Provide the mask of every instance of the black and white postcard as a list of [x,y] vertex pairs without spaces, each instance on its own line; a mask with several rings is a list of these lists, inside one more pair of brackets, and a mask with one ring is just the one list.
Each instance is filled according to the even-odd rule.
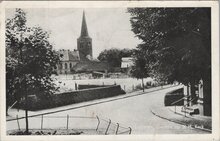
[[3,1],[1,7],[1,50],[0,55],[1,75],[0,79],[1,83],[1,141],[22,140],[132,140],[194,140],[215,141],[219,140],[219,14],[217,1],[162,1],[120,1],[116,2],[110,1],[63,1],[15,1]]

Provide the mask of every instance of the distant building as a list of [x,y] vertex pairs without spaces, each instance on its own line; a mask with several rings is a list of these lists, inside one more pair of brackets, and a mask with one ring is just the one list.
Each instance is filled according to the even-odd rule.
[[79,52],[76,50],[71,51],[69,50],[59,50],[58,53],[60,55],[61,59],[61,61],[57,67],[58,68],[57,71],[58,74],[67,74],[72,73],[73,69],[72,71],[73,68],[80,60]]
[[133,65],[133,58],[131,57],[123,57],[121,60],[121,68],[122,72],[127,73],[125,74],[130,74],[131,68]]
[[98,60],[94,60],[93,58],[92,47],[92,38],[90,37],[89,36],[86,22],[85,13],[83,10],[82,24],[81,28],[81,32],[80,36],[77,40],[77,50],[69,51],[71,50],[59,50],[58,52],[61,57],[61,62],[57,65],[57,69],[56,70],[57,74],[67,74],[85,72],[96,72],[98,75],[99,73],[98,72],[106,73],[109,69],[108,63],[106,62],[102,62]]

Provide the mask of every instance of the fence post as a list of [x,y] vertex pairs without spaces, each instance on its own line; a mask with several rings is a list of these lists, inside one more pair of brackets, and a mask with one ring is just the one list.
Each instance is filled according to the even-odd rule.
[[20,129],[20,127],[18,119],[18,115],[16,115],[17,122],[18,126],[19,131]]
[[104,83],[103,81],[103,85],[104,87]]
[[79,89],[77,87],[77,83],[75,83],[75,90]]
[[134,83],[132,86],[132,90],[134,90]]
[[96,116],[97,120],[98,120],[98,124],[96,130],[97,131],[100,124],[100,121],[98,116]]
[[132,130],[131,127],[129,127],[130,131],[129,132],[130,135]]
[[119,124],[120,123],[116,123],[117,125],[116,132],[116,136],[118,134]]
[[41,129],[43,129],[43,115],[42,113],[41,120]]
[[175,114],[176,112],[176,104],[175,106]]
[[69,117],[69,115],[67,115],[67,129],[68,129]]
[[111,123],[111,120],[109,118],[109,123],[106,130],[105,134],[106,136]]

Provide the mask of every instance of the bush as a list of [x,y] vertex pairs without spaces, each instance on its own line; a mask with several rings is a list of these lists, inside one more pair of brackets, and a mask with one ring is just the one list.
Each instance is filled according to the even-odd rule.
[[164,100],[165,107],[166,106],[172,106],[177,105],[175,106],[180,106],[184,104],[184,99],[183,99],[175,104],[172,105],[172,103],[179,100],[184,97],[183,90],[183,88],[178,89],[167,93],[166,94]]

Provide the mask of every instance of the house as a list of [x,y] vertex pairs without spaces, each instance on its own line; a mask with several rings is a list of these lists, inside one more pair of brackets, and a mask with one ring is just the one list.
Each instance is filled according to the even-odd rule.
[[131,57],[123,57],[121,60],[121,71],[127,74],[130,74],[131,68],[133,65],[133,58]]

